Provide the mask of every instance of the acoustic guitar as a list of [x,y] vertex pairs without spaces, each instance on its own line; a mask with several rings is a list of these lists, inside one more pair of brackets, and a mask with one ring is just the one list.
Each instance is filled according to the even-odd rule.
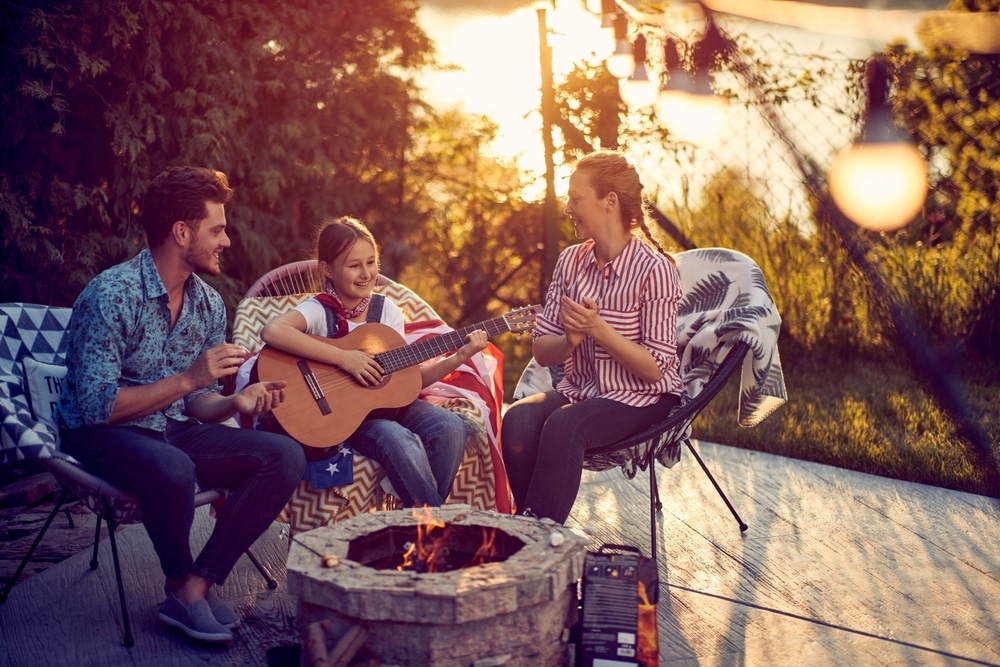
[[532,330],[541,307],[534,305],[511,311],[505,315],[407,345],[401,335],[391,327],[380,323],[365,323],[341,338],[312,337],[344,350],[361,350],[372,354],[384,371],[382,382],[373,386],[363,386],[337,366],[302,358],[265,344],[257,359],[257,373],[261,381],[283,380],[287,382],[284,401],[271,412],[289,435],[306,446],[324,448],[343,442],[354,432],[372,410],[405,406],[417,399],[422,388],[422,380],[418,364],[458,349],[465,343],[466,336],[473,331],[484,330],[490,338],[504,332],[522,333]]

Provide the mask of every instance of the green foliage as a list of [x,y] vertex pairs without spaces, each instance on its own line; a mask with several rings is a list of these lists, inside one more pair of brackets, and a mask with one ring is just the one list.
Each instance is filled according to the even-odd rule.
[[996,306],[1000,299],[1000,226],[995,226],[993,230],[951,242],[929,245],[921,243],[909,244],[886,244],[872,253],[896,291],[904,295],[918,322],[931,335],[933,343],[943,348],[967,348],[974,354],[995,358],[1000,350],[1000,331]]
[[226,171],[238,195],[228,209],[234,246],[224,257],[226,276],[216,282],[231,305],[249,283],[275,264],[300,258],[311,244],[313,227],[328,215],[351,214],[385,224],[390,233],[418,228],[420,220],[402,207],[399,166],[415,132],[427,121],[413,78],[417,71],[433,64],[430,42],[415,23],[416,1],[344,0],[333,5],[317,0],[298,0],[277,6],[269,2],[170,2],[166,0],[59,3],[28,0],[0,11],[0,125],[0,211],[4,218],[0,274],[4,300],[24,300],[69,305],[93,274],[135,253],[145,242],[136,218],[146,182],[169,164],[198,164]]
[[[1000,147],[995,130],[1000,112],[1000,56],[972,54],[945,47],[917,51],[894,45],[886,51],[895,69],[896,94],[893,98],[893,108],[918,145],[931,159],[947,164],[931,187],[944,196],[930,198],[926,221],[914,228],[929,242],[935,243],[958,234],[970,234],[993,227],[1000,218]],[[976,2],[951,2],[951,9],[958,11],[996,11],[1000,4],[994,0]]]
[[[783,365],[790,402],[752,430],[737,427],[738,383],[732,381],[694,423],[694,436],[710,441],[784,455],[888,477],[986,495],[995,495],[997,491],[989,488],[979,457],[956,435],[955,426],[921,386],[906,361],[883,354],[875,358],[853,354],[786,359]],[[1000,402],[999,368],[987,363],[964,369],[963,378],[971,411],[985,432],[990,433],[994,457],[1000,457],[1000,413],[995,409]]]
[[574,158],[600,148],[611,149],[618,147],[622,120],[625,108],[620,101],[618,90],[618,80],[610,74],[601,62],[584,61],[574,65],[573,69],[556,88],[555,97],[557,119],[556,123],[563,135],[562,150],[564,159]]

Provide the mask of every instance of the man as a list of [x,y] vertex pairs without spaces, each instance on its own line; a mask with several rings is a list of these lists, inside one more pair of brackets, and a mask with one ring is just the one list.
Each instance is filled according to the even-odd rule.
[[[82,462],[86,469],[139,499],[142,517],[166,578],[167,597],[158,614],[161,621],[200,641],[228,643],[239,618],[211,587],[222,584],[241,554],[272,524],[301,478],[306,464],[302,448],[290,437],[254,430],[233,428],[220,424],[239,412],[252,416],[271,409],[283,400],[284,382],[256,383],[231,396],[222,396],[219,380],[236,373],[247,353],[239,346],[225,342],[226,314],[222,297],[195,273],[220,274],[219,254],[230,245],[224,207],[233,195],[224,174],[203,168],[177,167],[166,169],[149,184],[140,212],[149,247],[134,258],[100,273],[84,290],[76,301],[67,334],[67,383],[56,412],[61,429],[62,449]],[[212,534],[197,558],[192,558],[189,542],[196,486],[230,490]]]

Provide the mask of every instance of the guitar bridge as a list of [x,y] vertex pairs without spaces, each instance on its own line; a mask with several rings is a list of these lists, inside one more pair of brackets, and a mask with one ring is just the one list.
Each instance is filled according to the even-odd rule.
[[323,415],[327,415],[331,413],[331,409],[323,391],[314,373],[313,373],[305,360],[299,360],[297,365],[309,390]]

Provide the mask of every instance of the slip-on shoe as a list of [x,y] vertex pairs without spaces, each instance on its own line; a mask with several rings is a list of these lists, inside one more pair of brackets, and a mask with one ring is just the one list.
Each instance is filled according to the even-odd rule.
[[206,598],[211,610],[213,616],[219,623],[229,629],[233,629],[240,625],[241,620],[232,607],[222,600],[215,591],[215,587],[211,587],[208,592]]
[[170,594],[161,607],[158,617],[162,622],[183,632],[191,638],[205,642],[218,643],[229,643],[234,639],[231,631],[215,619],[207,600],[197,600],[190,605],[185,605]]
[[[229,629],[233,629],[239,626],[241,622],[240,618],[232,608],[220,598],[216,592],[214,587],[208,589],[206,599],[216,620],[222,625]],[[168,582],[164,587],[165,596],[169,597],[173,594],[173,589]]]

